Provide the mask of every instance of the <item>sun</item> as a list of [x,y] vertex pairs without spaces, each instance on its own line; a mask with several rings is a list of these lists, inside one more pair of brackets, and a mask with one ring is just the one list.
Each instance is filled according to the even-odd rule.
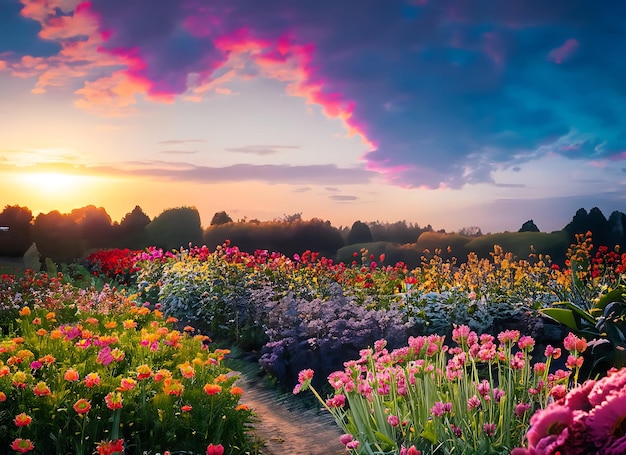
[[84,176],[69,174],[58,172],[35,172],[33,173],[24,173],[19,176],[19,180],[22,186],[28,191],[35,192],[40,195],[57,196],[73,193],[80,190],[81,185],[84,185],[86,177]]

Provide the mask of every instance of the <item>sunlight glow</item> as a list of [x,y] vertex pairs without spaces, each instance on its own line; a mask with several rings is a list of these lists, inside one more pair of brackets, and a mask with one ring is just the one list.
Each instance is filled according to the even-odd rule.
[[46,194],[58,196],[80,190],[80,186],[89,182],[90,177],[53,172],[43,172],[41,173],[27,173],[19,175],[18,179],[21,184],[33,191]]

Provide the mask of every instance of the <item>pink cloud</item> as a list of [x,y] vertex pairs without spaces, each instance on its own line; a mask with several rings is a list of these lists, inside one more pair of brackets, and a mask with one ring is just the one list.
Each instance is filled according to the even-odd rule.
[[561,64],[568,60],[575,54],[579,47],[579,42],[575,39],[571,38],[566,40],[563,45],[550,51],[547,57],[547,61],[551,61],[557,64]]

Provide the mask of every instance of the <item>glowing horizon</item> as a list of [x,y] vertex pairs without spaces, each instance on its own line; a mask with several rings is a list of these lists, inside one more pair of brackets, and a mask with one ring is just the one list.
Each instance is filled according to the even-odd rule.
[[165,0],[157,10],[138,0],[9,0],[0,5],[0,123],[0,204],[24,205],[36,211],[63,210],[92,204],[103,207],[116,220],[139,204],[152,218],[168,207],[197,206],[205,223],[221,209],[238,218],[274,219],[290,213],[303,212],[303,217],[328,219],[336,225],[348,225],[355,221],[405,221],[451,230],[474,224],[489,232],[517,229],[530,218],[543,230],[561,229],[579,207],[626,211],[626,137],[623,133],[626,106],[620,101],[626,70],[614,56],[626,49],[626,33],[607,30],[626,30],[620,1],[582,5],[556,0],[549,7],[511,0],[502,0],[496,10],[484,5],[469,6],[455,0],[366,2],[356,11],[349,3],[320,0],[312,10],[308,4],[277,0],[268,9],[240,0],[218,2],[201,9],[191,0]]

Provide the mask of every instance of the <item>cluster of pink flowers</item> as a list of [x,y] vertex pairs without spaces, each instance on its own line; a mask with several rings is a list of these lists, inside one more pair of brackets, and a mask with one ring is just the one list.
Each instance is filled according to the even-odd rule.
[[[564,396],[538,411],[532,416],[529,430],[526,436],[528,448],[517,448],[512,451],[512,455],[552,455],[563,454],[580,455],[587,454],[618,455],[626,453],[626,369],[617,370],[612,369],[607,376],[599,380],[590,380],[572,390]],[[582,343],[576,347],[582,349]]]

